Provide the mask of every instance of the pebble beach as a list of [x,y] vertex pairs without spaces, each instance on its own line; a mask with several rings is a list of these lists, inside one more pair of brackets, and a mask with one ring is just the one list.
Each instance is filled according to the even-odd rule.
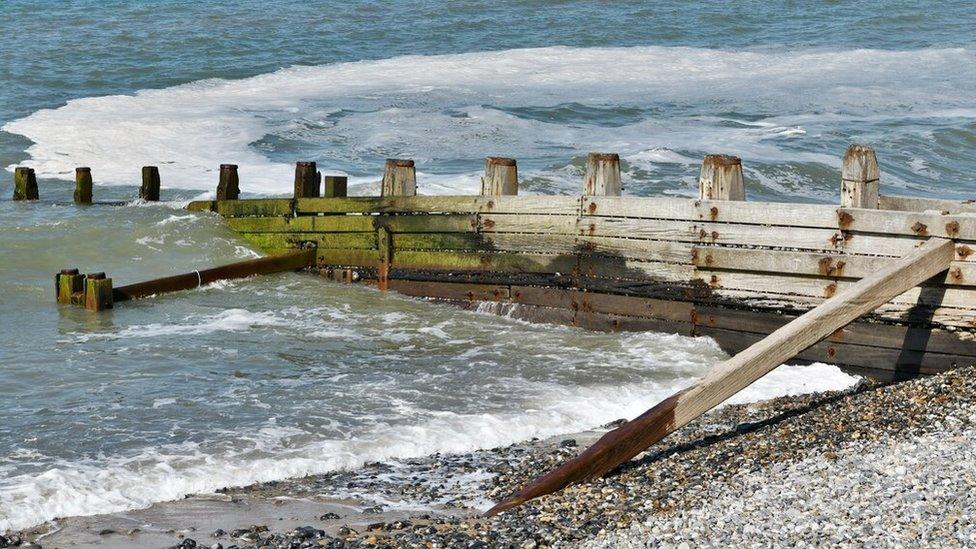
[[728,405],[705,415],[602,480],[565,489],[488,520],[479,515],[491,504],[580,451],[613,425],[574,435],[461,454],[372,463],[360,469],[220,491],[225,502],[268,501],[281,517],[263,522],[245,514],[209,521],[206,529],[181,523],[193,498],[171,503],[167,511],[140,517],[146,525],[128,530],[104,527],[121,515],[59,520],[36,529],[0,538],[0,546],[72,547],[85,545],[236,548],[373,547],[574,547],[603,548],[751,546],[920,546],[963,547],[976,543],[976,530],[970,510],[976,505],[976,448],[972,443],[976,418],[976,369],[969,367],[938,375],[889,385],[865,380],[845,391],[782,398],[746,405]]

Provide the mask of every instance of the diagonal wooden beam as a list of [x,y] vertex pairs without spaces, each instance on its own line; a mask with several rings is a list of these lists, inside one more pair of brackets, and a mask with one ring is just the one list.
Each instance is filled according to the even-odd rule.
[[526,501],[557,491],[568,485],[600,477],[737,393],[792,357],[863,315],[948,268],[954,257],[954,243],[949,239],[931,238],[907,255],[854,284],[708,372],[695,384],[669,397],[640,416],[604,436],[580,455],[530,483],[520,492],[496,505],[485,514],[491,516],[520,505]]

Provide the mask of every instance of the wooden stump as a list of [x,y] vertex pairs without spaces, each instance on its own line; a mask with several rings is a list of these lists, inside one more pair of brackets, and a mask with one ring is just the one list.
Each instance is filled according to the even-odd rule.
[[160,177],[158,167],[154,166],[144,166],[142,169],[142,182],[139,195],[142,200],[149,201],[159,201],[160,197]]
[[104,272],[88,274],[85,281],[85,308],[90,311],[99,311],[113,308],[113,302],[112,279],[106,277]]
[[416,196],[416,178],[414,161],[407,159],[387,159],[385,165],[385,171],[382,181],[381,196]]
[[85,281],[85,276],[80,274],[78,269],[63,269],[60,273],[56,275],[56,301],[60,304],[70,304],[77,301],[76,295],[84,293]]
[[74,193],[74,202],[77,204],[91,204],[93,192],[93,183],[90,167],[76,167],[75,174],[76,187]]
[[32,168],[22,167],[16,167],[14,175],[14,185],[13,200],[39,200],[39,195],[38,188],[34,171]]
[[481,196],[518,195],[518,190],[517,164],[515,160],[510,158],[496,157],[488,157],[485,161],[485,169],[483,177],[481,179]]
[[319,176],[315,162],[296,162],[294,185],[294,198],[312,198],[319,197]]
[[587,160],[586,172],[584,180],[584,194],[592,196],[620,196],[622,188],[621,183],[619,154],[614,153],[589,153]]
[[875,209],[879,209],[879,184],[880,174],[878,162],[873,148],[866,146],[854,144],[848,148],[843,158],[841,192],[841,203],[842,207]]
[[745,201],[745,197],[741,161],[739,157],[723,155],[706,155],[701,166],[699,181],[699,198],[703,200],[720,200]]
[[347,176],[324,176],[324,197],[347,197]]
[[238,171],[238,166],[234,164],[221,164],[220,168],[219,181],[216,193],[216,200],[237,200],[240,193]]

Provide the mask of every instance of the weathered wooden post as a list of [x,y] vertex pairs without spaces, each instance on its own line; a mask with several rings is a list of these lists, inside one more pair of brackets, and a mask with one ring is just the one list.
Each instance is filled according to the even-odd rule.
[[99,311],[113,308],[113,302],[112,279],[106,277],[104,272],[87,274],[85,282],[85,308],[90,311]]
[[39,194],[35,174],[33,168],[23,167],[16,167],[14,175],[14,185],[13,200],[39,200]]
[[499,157],[487,157],[485,161],[485,169],[483,177],[481,179],[481,196],[487,196],[510,195],[518,195],[517,163],[515,159]]
[[237,200],[240,192],[239,186],[238,167],[236,164],[221,164],[220,168],[219,181],[216,193],[216,200]]
[[584,194],[592,196],[620,196],[622,188],[621,183],[619,154],[614,153],[588,153],[586,172],[584,180]]
[[741,161],[739,157],[723,155],[706,155],[701,166],[699,181],[699,198],[703,200],[720,200],[745,201],[745,194],[742,171]]
[[405,159],[387,159],[385,165],[385,171],[382,181],[381,196],[416,196],[416,184],[415,165],[413,160]]
[[319,176],[315,162],[306,161],[296,162],[294,185],[294,198],[314,198],[319,197]]
[[160,177],[158,167],[154,166],[144,166],[141,173],[142,181],[139,194],[140,198],[146,201],[159,201],[160,197]]
[[84,292],[85,276],[80,274],[78,269],[63,269],[56,276],[56,301],[60,304],[69,304],[73,303],[75,294],[80,294]]
[[347,197],[347,176],[324,176],[324,197]]
[[879,185],[880,173],[875,151],[871,147],[854,144],[849,146],[843,158],[841,192],[841,203],[843,207],[874,209],[879,209]]
[[91,204],[93,192],[93,182],[91,174],[91,169],[88,167],[76,167],[75,174],[76,187],[74,193],[74,202],[77,204]]

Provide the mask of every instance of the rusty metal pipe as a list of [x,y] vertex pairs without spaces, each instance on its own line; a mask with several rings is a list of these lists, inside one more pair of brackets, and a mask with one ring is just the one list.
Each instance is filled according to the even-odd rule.
[[278,272],[299,270],[313,265],[315,261],[315,249],[307,249],[266,257],[249,260],[197,271],[155,279],[119,287],[113,289],[113,298],[115,302],[128,300],[163,293],[193,289],[220,280],[235,279]]

